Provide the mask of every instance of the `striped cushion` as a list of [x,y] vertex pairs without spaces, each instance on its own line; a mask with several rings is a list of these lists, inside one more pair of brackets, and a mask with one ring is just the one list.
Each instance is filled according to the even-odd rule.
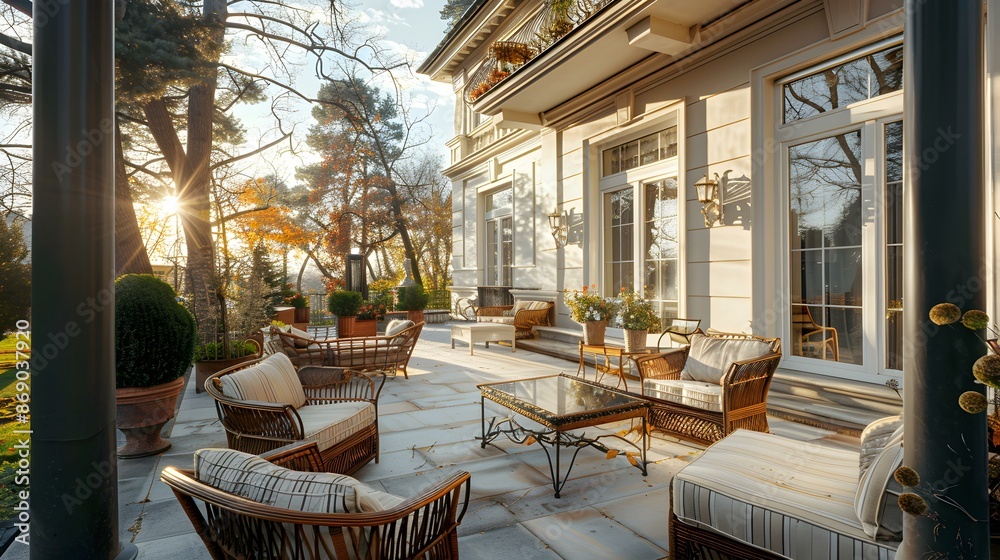
[[309,441],[315,441],[321,451],[328,449],[376,422],[376,411],[374,405],[368,402],[343,402],[334,404],[314,405],[308,405],[297,410],[302,422],[305,439]]
[[874,538],[898,540],[902,535],[903,514],[898,505],[898,498],[903,489],[895,480],[893,475],[903,460],[903,436],[901,432],[893,436],[882,451],[873,461],[860,480],[855,497],[854,508],[866,534]]
[[883,450],[890,439],[894,437],[895,433],[902,430],[902,419],[901,415],[897,415],[879,419],[871,423],[863,430],[860,440],[860,455],[859,474],[863,475],[871,463]]
[[293,365],[286,354],[272,354],[257,364],[221,377],[221,389],[224,395],[233,399],[291,404],[294,408],[299,408],[306,404],[306,397]]
[[701,381],[707,383],[721,384],[721,380],[732,363],[765,356],[771,352],[770,348],[765,342],[749,339],[732,339],[716,338],[698,334],[692,335],[689,353],[680,379]]
[[514,325],[514,316],[481,316],[477,318],[477,322],[484,323],[490,323],[503,324]]
[[317,513],[359,513],[357,486],[359,481],[347,476],[329,473],[312,473],[295,471],[277,466],[257,456],[227,449],[202,449],[195,452],[194,461],[196,479],[215,488],[264,504],[299,511]]
[[415,322],[408,320],[400,320],[396,319],[389,322],[386,327],[385,336],[393,336],[401,332],[410,327],[414,326]]
[[853,508],[857,479],[858,454],[850,451],[805,443],[755,431],[740,430],[715,444],[676,475],[673,482],[673,511],[682,522],[717,532],[751,545],[792,559],[819,558],[835,560],[892,560],[898,543],[875,542],[865,534]]
[[520,300],[515,302],[515,304],[512,310],[514,315],[521,310],[536,310],[547,309],[549,305],[549,302],[542,301]]
[[712,384],[695,381],[648,379],[643,382],[643,394],[646,396],[710,411],[722,412],[722,387],[716,384]]

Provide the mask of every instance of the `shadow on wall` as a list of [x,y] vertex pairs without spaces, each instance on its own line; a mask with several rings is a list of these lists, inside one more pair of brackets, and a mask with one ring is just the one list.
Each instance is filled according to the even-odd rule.
[[751,179],[745,175],[735,178],[729,177],[733,170],[728,170],[719,178],[719,188],[723,202],[723,211],[727,226],[742,226],[744,230],[749,230],[752,224],[751,189]]

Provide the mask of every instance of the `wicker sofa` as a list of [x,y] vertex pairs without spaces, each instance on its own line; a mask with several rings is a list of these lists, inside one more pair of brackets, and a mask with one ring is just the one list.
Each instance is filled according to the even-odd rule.
[[867,463],[854,451],[745,430],[740,430],[713,445],[681,470],[672,480],[669,531],[671,559],[679,560],[706,558],[741,560],[830,559],[893,560],[901,543],[903,515],[896,502],[902,489],[892,476],[903,460],[901,426],[889,431],[884,419],[871,424],[862,435],[862,450],[870,452]]
[[408,379],[407,364],[424,325],[423,321],[415,324],[409,321],[393,321],[388,324],[385,335],[370,337],[348,337],[322,340],[309,338],[307,333],[293,329],[288,332],[272,327],[272,337],[279,342],[282,350],[289,358],[295,367],[314,366],[329,366],[350,368],[362,371],[381,371],[391,376],[401,372]]
[[283,447],[258,458],[227,450],[207,449],[196,452],[194,469],[165,468],[159,478],[172,489],[213,559],[272,558],[290,559],[387,560],[419,558],[448,560],[458,558],[457,529],[469,505],[470,475],[462,471],[447,475],[412,496],[405,498],[374,490],[346,476],[320,473],[323,461],[314,442]]
[[655,403],[650,412],[650,424],[677,437],[709,445],[740,428],[767,432],[766,403],[770,383],[781,357],[779,339],[763,338],[745,334],[713,332],[709,334],[693,334],[689,346],[636,359],[641,381],[642,395]]
[[374,458],[378,462],[378,417],[377,400],[386,376],[380,372],[375,374],[380,382],[377,387],[370,375],[339,368],[321,367],[304,367],[296,371],[288,357],[281,352],[221,371],[209,377],[205,384],[206,391],[215,401],[217,414],[226,432],[228,444],[231,449],[254,454],[259,454],[299,441],[316,441],[326,471],[350,474]]
[[517,340],[535,338],[536,334],[533,330],[533,326],[551,326],[551,316],[554,309],[554,302],[545,301],[519,300],[512,305],[476,307],[476,322],[487,323],[512,324],[515,328],[515,336]]

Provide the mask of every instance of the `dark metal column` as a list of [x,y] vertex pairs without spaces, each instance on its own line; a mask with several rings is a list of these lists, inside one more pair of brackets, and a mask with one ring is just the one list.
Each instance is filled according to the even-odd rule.
[[986,430],[984,414],[970,415],[957,406],[962,392],[983,389],[972,381],[971,366],[986,350],[973,333],[959,324],[939,328],[928,320],[928,310],[937,303],[952,302],[964,310],[985,308],[985,239],[983,156],[983,2],[979,0],[908,0],[905,33],[905,156],[907,167],[905,234],[904,338],[906,347],[904,367],[905,462],[922,476],[921,493],[930,507],[927,516],[905,515],[906,560],[934,557],[988,558],[989,554],[986,461]]
[[110,559],[123,551],[119,541],[114,394],[114,210],[114,0],[41,0],[34,3],[33,99],[34,103],[32,277],[32,429],[30,508],[30,555],[32,559],[75,558]]

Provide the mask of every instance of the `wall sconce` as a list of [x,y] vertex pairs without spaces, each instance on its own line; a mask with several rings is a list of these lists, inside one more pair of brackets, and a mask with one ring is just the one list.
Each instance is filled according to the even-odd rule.
[[568,214],[565,210],[561,213],[554,211],[548,215],[548,220],[552,235],[558,247],[565,247],[568,240]]
[[719,176],[716,172],[715,179],[710,179],[707,174],[694,185],[698,200],[703,206],[701,211],[704,216],[706,227],[712,228],[717,220],[719,225],[724,225],[723,207],[719,185]]

